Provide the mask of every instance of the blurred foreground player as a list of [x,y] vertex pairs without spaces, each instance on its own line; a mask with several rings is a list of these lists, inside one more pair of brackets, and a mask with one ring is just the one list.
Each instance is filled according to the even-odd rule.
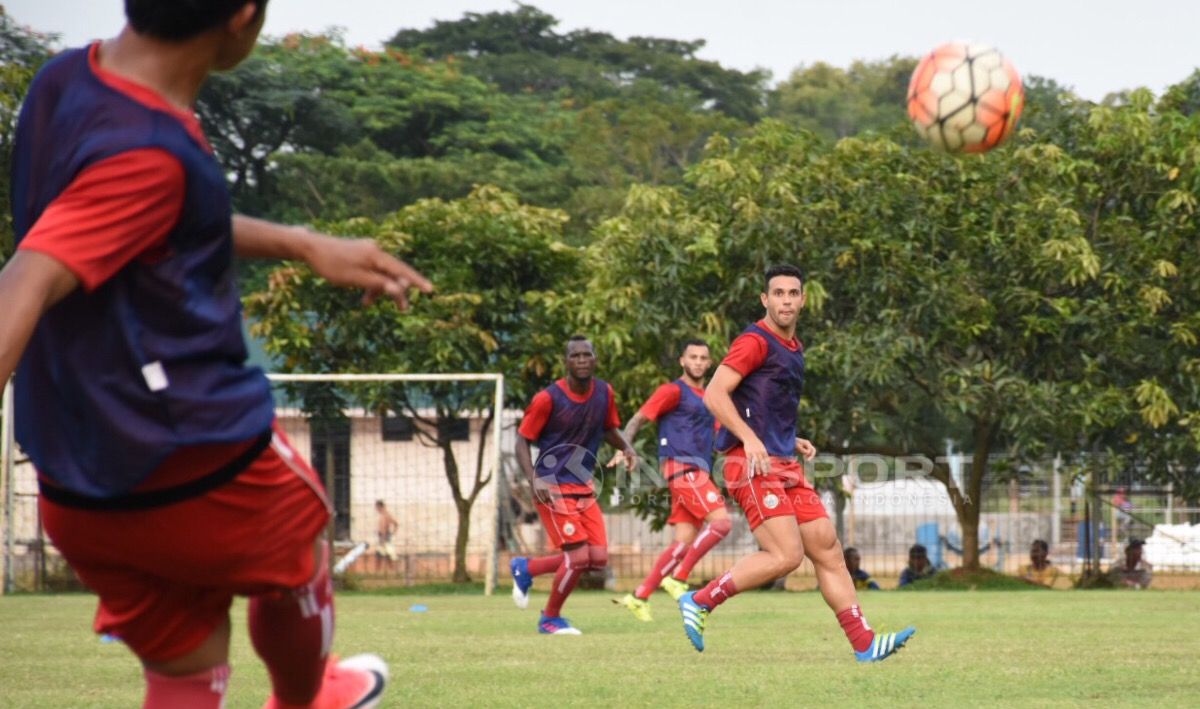
[[[596,499],[593,471],[602,440],[624,452],[629,470],[637,464],[636,453],[621,432],[614,394],[610,384],[594,377],[596,358],[592,344],[583,336],[570,337],[565,351],[565,376],[534,396],[517,431],[516,458],[530,482],[536,506],[551,545],[562,552],[539,558],[515,557],[509,564],[514,583],[513,598],[519,608],[526,608],[533,577],[554,572],[552,592],[538,622],[539,633],[557,635],[581,635],[560,612],[563,604],[585,571],[603,569],[607,564],[607,539],[603,517]],[[535,442],[539,449],[536,464],[532,459],[530,444]]]
[[[678,379],[661,385],[630,420],[623,431],[630,442],[647,421],[657,421],[660,471],[667,484],[671,498],[671,512],[667,522],[674,527],[674,541],[658,557],[646,577],[634,592],[614,601],[630,610],[637,619],[648,622],[653,619],[648,601],[655,588],[663,588],[675,601],[688,590],[687,581],[689,573],[698,561],[730,533],[733,526],[722,495],[710,477],[712,468],[715,420],[703,403],[705,379],[712,362],[707,344],[702,340],[690,340],[684,344],[679,361],[683,373]],[[618,453],[610,463],[609,468],[619,463],[623,455]]]
[[184,709],[222,706],[229,676],[230,605],[234,594],[248,595],[250,636],[272,679],[269,707],[373,707],[382,692],[388,669],[380,658],[366,654],[339,662],[329,659],[334,620],[327,546],[319,539],[331,513],[321,482],[276,426],[269,383],[260,370],[247,366],[233,256],[300,259],[335,285],[365,288],[367,303],[383,294],[405,307],[407,289],[432,290],[426,278],[365,240],[349,241],[232,215],[224,172],[213,156],[191,107],[208,73],[234,67],[251,52],[264,20],[266,0],[126,0],[127,25],[118,37],[57,55],[34,79],[22,109],[13,152],[12,203],[17,252],[0,274],[0,383],[15,370],[16,436],[40,473],[40,513],[50,537],[84,583],[99,595],[95,631],[120,636],[143,663],[146,707]]
[[895,633],[874,633],[863,615],[836,534],[817,492],[805,478],[803,464],[796,460],[796,453],[811,461],[817,452],[808,440],[796,438],[797,412],[803,385],[804,365],[803,347],[795,336],[796,322],[805,300],[801,271],[793,266],[774,266],[767,271],[761,300],[766,316],[737,336],[706,390],[705,403],[722,427],[716,445],[725,455],[725,486],[742,508],[761,550],[739,560],[731,569],[699,591],[686,593],[679,600],[685,632],[697,651],[703,651],[705,619],[711,611],[741,590],[756,588],[796,569],[806,556],[813,562],[820,590],[827,604],[835,613],[860,663],[879,661],[896,652],[916,631],[911,627]]

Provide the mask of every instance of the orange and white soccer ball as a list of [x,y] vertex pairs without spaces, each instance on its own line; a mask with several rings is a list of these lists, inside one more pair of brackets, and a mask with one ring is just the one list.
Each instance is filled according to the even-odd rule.
[[1022,84],[1016,69],[997,49],[985,45],[951,42],[939,46],[920,61],[911,77],[907,100],[908,113],[917,131],[934,146],[950,152],[981,153],[996,147],[1011,133],[1020,115],[1024,100]]

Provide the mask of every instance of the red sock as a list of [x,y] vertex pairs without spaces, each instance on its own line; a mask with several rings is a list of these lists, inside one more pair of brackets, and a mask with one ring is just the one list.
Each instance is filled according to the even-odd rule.
[[562,562],[554,576],[550,597],[543,612],[546,617],[558,617],[561,613],[561,607],[577,583],[580,577],[589,564],[589,553],[587,547],[580,547],[561,554]]
[[836,614],[837,618],[851,645],[856,652],[861,652],[870,647],[875,635],[862,613],[860,607],[856,604]]
[[230,670],[227,663],[219,666],[190,675],[174,677],[159,674],[149,670],[144,670],[146,689],[143,709],[218,709],[224,706],[224,696],[226,692]]
[[271,678],[273,697],[277,706],[304,705],[312,701],[320,689],[332,638],[334,622],[333,593],[328,564],[327,547],[312,581],[304,587],[251,597],[249,604],[249,631],[254,648],[266,665]]
[[726,572],[720,577],[712,581],[702,589],[694,594],[693,601],[711,610],[738,593],[732,578],[731,572]]
[[678,581],[686,582],[693,567],[703,556],[728,535],[732,528],[732,523],[728,518],[717,520],[706,526],[688,548],[683,559],[674,570],[672,577]]
[[635,589],[634,596],[642,600],[648,599],[666,575],[670,573],[683,557],[686,548],[681,542],[673,542],[658,558],[641,584]]
[[528,567],[530,575],[535,577],[541,575],[557,571],[562,562],[563,555],[560,553],[549,556],[528,559]]

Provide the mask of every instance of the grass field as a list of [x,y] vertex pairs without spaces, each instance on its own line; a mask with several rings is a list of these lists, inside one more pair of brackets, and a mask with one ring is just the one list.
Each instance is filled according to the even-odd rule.
[[[1196,706],[1200,701],[1200,595],[1191,592],[977,591],[866,594],[863,605],[873,625],[891,630],[912,622],[920,630],[907,649],[881,665],[856,665],[836,621],[816,593],[745,593],[710,618],[707,651],[699,656],[687,645],[669,599],[661,592],[652,600],[657,622],[643,625],[609,602],[610,593],[580,592],[570,599],[565,613],[586,633],[580,637],[547,637],[535,633],[537,593],[528,611],[517,611],[506,596],[344,594],[338,597],[336,649],[346,655],[369,649],[391,663],[393,680],[385,706],[711,706],[814,705],[818,706],[1087,705]],[[94,602],[87,595],[0,597],[0,707],[132,707],[140,704],[140,671],[124,645],[101,643],[88,629]],[[249,649],[242,604],[237,607],[229,708],[258,707],[268,692],[266,674]],[[426,604],[428,613],[409,612],[415,603]]]

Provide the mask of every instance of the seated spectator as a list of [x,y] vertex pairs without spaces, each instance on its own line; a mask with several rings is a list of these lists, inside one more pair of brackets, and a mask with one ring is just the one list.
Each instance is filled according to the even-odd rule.
[[1114,564],[1108,572],[1108,576],[1115,586],[1140,589],[1149,588],[1152,578],[1152,566],[1142,559],[1143,541],[1135,538],[1130,540],[1125,549],[1125,559]]
[[1020,566],[1018,576],[1027,581],[1048,587],[1052,587],[1058,578],[1060,572],[1048,559],[1048,545],[1046,541],[1039,539],[1032,542],[1030,550],[1030,564]]
[[861,559],[860,555],[857,549],[853,547],[849,547],[844,550],[844,558],[846,566],[854,583],[856,589],[861,590],[869,589],[872,590],[880,590],[879,585],[872,579],[868,573],[860,567]]
[[931,577],[937,572],[936,568],[929,562],[926,546],[917,543],[910,548],[908,566],[902,571],[899,581],[899,586],[904,586],[919,580]]

